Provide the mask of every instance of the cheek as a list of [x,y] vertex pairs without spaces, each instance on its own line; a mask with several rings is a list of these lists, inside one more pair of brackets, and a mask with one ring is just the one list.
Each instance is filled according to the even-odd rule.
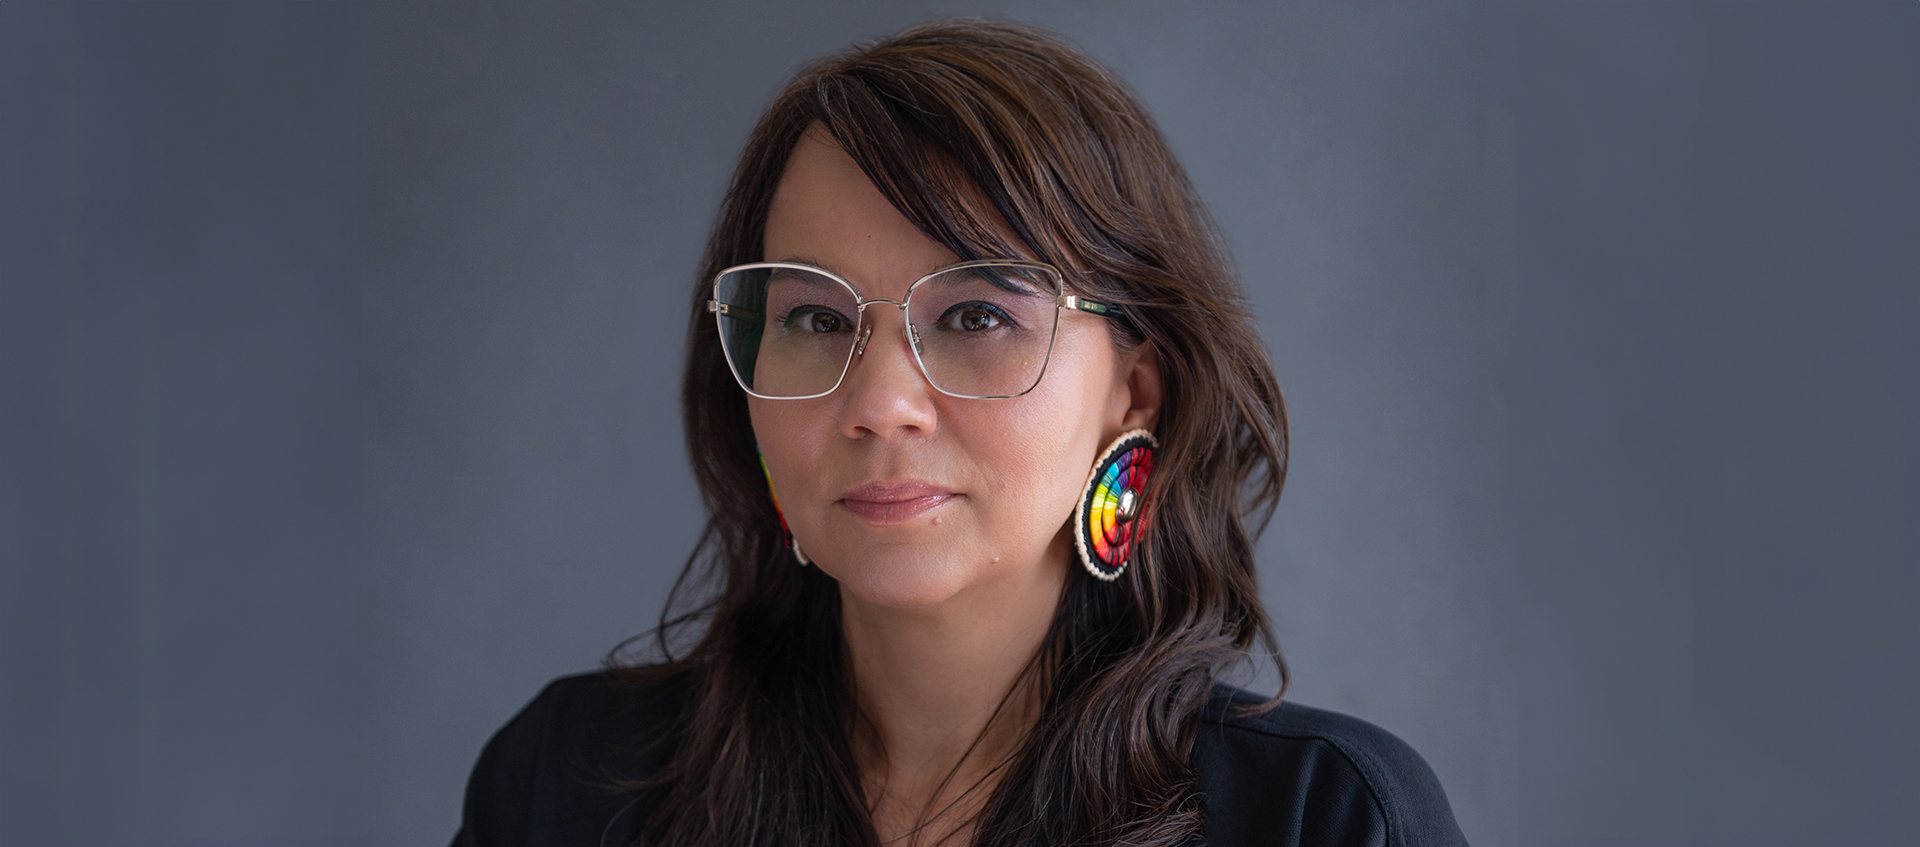
[[1110,391],[1112,365],[1096,357],[1067,355],[1058,356],[1035,392],[1007,403],[990,419],[995,425],[979,426],[982,436],[973,438],[976,456],[983,457],[993,479],[994,519],[1032,526],[1034,531],[1056,532],[1071,516],[1107,427],[1105,408]]
[[801,483],[818,475],[805,473],[805,469],[820,467],[826,460],[825,451],[832,433],[830,423],[822,414],[801,407],[813,405],[814,401],[749,399],[750,421],[762,459],[775,482],[782,510],[790,512],[805,505],[811,498],[811,492],[803,490]]
[[1084,477],[1078,439],[1068,440],[1056,425],[1009,431],[1006,436],[994,439],[985,462],[990,468],[990,490],[997,517],[1024,522],[1055,523],[1064,519],[1071,510],[1073,497]]

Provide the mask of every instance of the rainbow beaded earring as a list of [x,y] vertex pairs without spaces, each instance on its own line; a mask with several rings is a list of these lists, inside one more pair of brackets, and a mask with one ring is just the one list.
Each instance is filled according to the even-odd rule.
[[1121,435],[1110,444],[1095,463],[1075,513],[1075,543],[1082,565],[1095,577],[1107,581],[1115,580],[1126,567],[1131,552],[1145,526],[1140,519],[1144,513],[1147,482],[1153,470],[1153,450],[1158,447],[1157,439],[1145,430],[1132,430]]
[[774,490],[770,472],[762,455],[756,446],[756,452],[759,457],[763,472],[767,481],[770,496],[773,502],[780,525],[781,532],[786,546],[791,550],[802,567],[812,564],[802,551],[784,518],[784,513],[780,510],[777,494]]

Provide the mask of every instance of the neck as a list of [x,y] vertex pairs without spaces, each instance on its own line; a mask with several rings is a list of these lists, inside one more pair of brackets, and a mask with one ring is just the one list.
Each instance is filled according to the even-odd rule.
[[937,605],[904,609],[867,604],[843,591],[843,627],[863,720],[854,740],[855,752],[882,843],[935,844],[966,832],[962,824],[979,811],[1037,716],[1040,687],[1028,669],[1048,633],[1067,575],[1064,551],[1050,551],[1048,567],[1024,570],[1028,576],[999,584],[977,585]]

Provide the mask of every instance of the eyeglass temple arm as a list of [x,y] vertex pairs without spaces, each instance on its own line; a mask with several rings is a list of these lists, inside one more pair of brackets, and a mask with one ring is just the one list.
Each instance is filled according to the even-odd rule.
[[1105,317],[1114,317],[1123,313],[1119,307],[1082,298],[1077,295],[1060,295],[1058,302],[1061,307],[1086,312]]
[[762,317],[761,313],[743,308],[737,305],[726,304],[710,299],[707,303],[707,312],[745,320],[757,320]]

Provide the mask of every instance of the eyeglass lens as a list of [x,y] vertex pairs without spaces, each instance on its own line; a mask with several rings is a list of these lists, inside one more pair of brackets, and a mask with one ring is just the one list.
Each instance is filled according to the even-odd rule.
[[[956,395],[991,397],[1020,395],[1035,386],[1046,364],[1058,316],[1059,283],[1048,271],[1019,265],[991,265],[949,269],[921,281],[909,295],[907,317],[913,342],[927,378],[940,390]],[[771,397],[805,397],[826,393],[838,383],[852,358],[860,324],[860,307],[852,292],[831,276],[795,268],[749,268],[724,274],[716,287],[721,340],[736,377],[753,393]]]

